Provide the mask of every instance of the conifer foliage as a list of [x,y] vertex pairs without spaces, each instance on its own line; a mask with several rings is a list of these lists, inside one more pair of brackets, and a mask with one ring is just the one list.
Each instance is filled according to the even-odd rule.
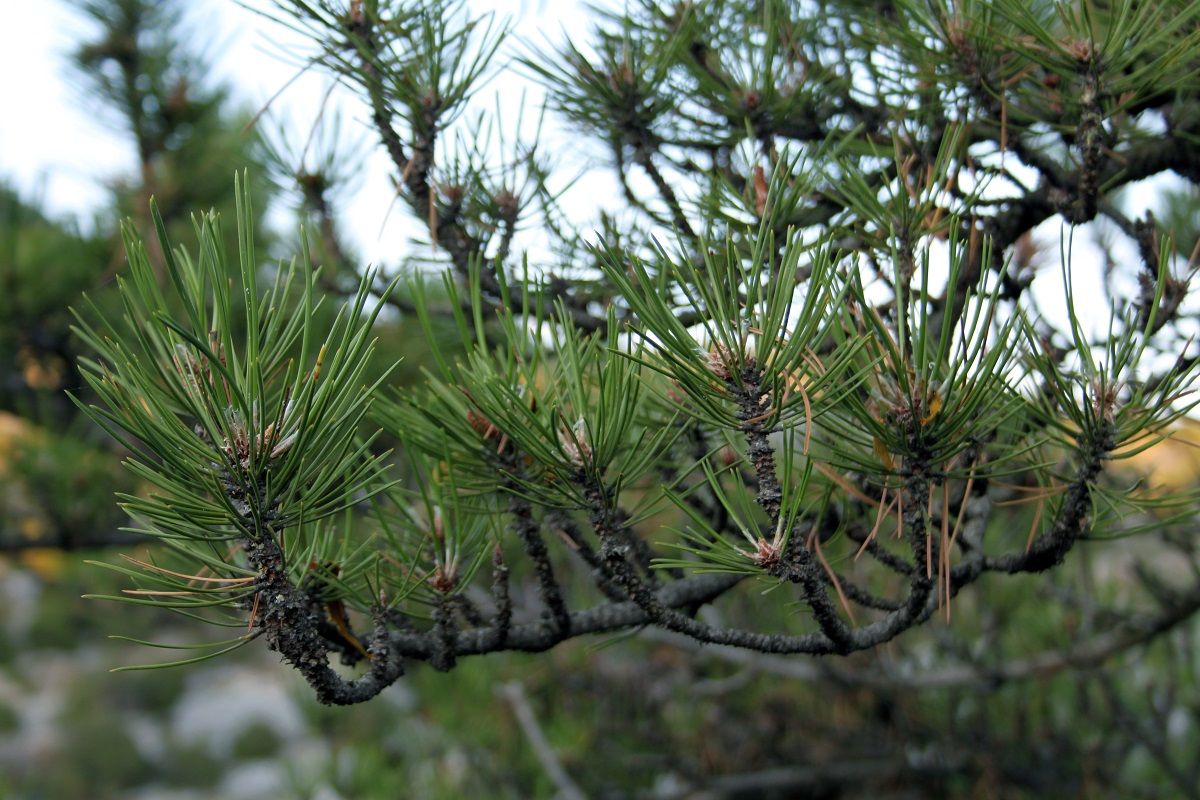
[[[280,2],[279,20],[312,35],[312,62],[354,89],[393,168],[400,199],[440,254],[437,266],[391,283],[367,270],[329,329],[316,329],[331,267],[344,267],[327,201],[333,176],[292,165],[320,225],[325,272],[314,266],[303,236],[291,265],[269,266],[254,251],[252,199],[239,188],[238,252],[226,252],[220,217],[204,216],[186,247],[152,216],[165,261],[161,282],[138,234],[128,227],[124,319],[80,313],[80,332],[95,352],[82,366],[97,400],[87,411],[136,455],[127,462],[149,490],[122,498],[138,530],[162,543],[159,559],[117,564],[135,583],[123,600],[169,607],[232,632],[198,659],[261,639],[304,675],[324,703],[368,701],[418,661],[449,671],[463,658],[502,651],[542,652],[570,638],[656,627],[703,642],[777,654],[843,655],[874,649],[940,617],[953,623],[953,606],[981,580],[1053,570],[1110,537],[1160,537],[1194,566],[1194,496],[1110,476],[1116,463],[1161,443],[1196,402],[1195,310],[1186,298],[1195,260],[1121,190],[1168,171],[1200,181],[1200,9],[1191,2],[958,0],[648,2],[600,19],[590,42],[514,46],[501,23],[452,2]],[[548,112],[599,148],[623,189],[626,207],[585,220],[560,200],[564,183],[539,140],[485,146],[487,124],[463,114],[471,97],[500,69],[522,69],[546,86]],[[421,321],[433,351],[420,386],[393,388],[387,368],[368,372],[373,327],[386,307]],[[1156,583],[1157,609],[1116,625],[1128,646],[1200,609],[1200,587]]]

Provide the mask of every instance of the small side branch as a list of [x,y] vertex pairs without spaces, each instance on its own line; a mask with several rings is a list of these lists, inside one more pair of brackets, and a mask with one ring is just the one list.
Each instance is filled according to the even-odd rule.
[[[540,596],[545,605],[552,628],[561,641],[571,635],[571,620],[543,538],[529,502],[513,492],[510,496],[509,510],[513,518],[512,526],[526,554],[533,564]],[[505,488],[517,488],[514,483]]]
[[449,598],[442,596],[435,605],[433,611],[434,627],[432,632],[434,647],[430,661],[434,669],[443,672],[451,671],[456,664],[456,641],[458,632],[454,619],[454,610]]
[[1034,539],[1027,551],[986,559],[983,565],[987,570],[1011,573],[1045,571],[1060,565],[1084,532],[1092,511],[1091,491],[1099,477],[1105,462],[1115,446],[1115,431],[1111,423],[1103,423],[1089,436],[1081,438],[1079,453],[1081,462],[1076,471],[1076,476],[1066,491],[1062,506],[1052,528]]
[[498,633],[499,645],[502,649],[506,642],[512,619],[513,610],[509,582],[509,570],[504,560],[499,544],[493,549],[493,596],[496,608],[493,624]]
[[654,163],[650,152],[644,147],[638,147],[634,153],[634,160],[646,173],[654,184],[660,196],[671,212],[671,219],[678,232],[693,242],[697,240],[697,236],[686,216],[675,192]]

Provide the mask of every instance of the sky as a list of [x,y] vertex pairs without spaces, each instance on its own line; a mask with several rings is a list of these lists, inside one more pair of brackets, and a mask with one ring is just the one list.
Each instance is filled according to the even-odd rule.
[[[85,228],[93,212],[106,205],[105,181],[137,170],[132,138],[96,113],[69,64],[69,53],[90,30],[87,20],[63,0],[5,2],[4,22],[0,30],[0,106],[0,178],[14,184],[24,197],[38,198],[52,217],[75,216]],[[282,93],[271,105],[271,112],[305,136],[319,113],[330,82],[314,70],[297,77],[298,68],[288,54],[305,51],[305,39],[262,15],[274,9],[270,0],[191,0],[185,19],[213,69],[213,79],[231,86],[235,102],[257,111],[282,89]],[[369,263],[399,263],[413,230],[405,212],[394,207],[393,168],[379,148],[370,146],[362,177],[339,211],[348,237]],[[499,19],[509,18],[519,39],[540,44],[567,36],[584,38],[589,22],[579,0],[474,0],[473,8],[494,11]],[[498,96],[509,113],[523,95],[532,117],[541,99],[537,87],[514,70],[508,70],[478,93],[477,104],[495,109]],[[339,88],[330,102],[343,115],[343,129],[372,146],[378,140],[366,128],[366,108],[351,95]],[[290,225],[287,209],[277,209],[271,220],[280,227]],[[510,54],[520,45],[518,39],[511,39]]]

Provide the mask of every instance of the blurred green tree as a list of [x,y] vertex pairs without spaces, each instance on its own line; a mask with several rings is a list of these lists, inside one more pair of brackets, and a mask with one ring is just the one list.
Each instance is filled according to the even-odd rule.
[[[246,127],[251,115],[232,106],[228,87],[214,82],[207,55],[198,49],[196,22],[187,18],[188,4],[174,0],[77,0],[78,9],[94,24],[94,35],[75,50],[72,60],[83,82],[82,95],[111,124],[128,132],[137,157],[138,173],[112,180],[112,224],[129,217],[142,226],[149,224],[148,201],[154,197],[173,236],[191,234],[190,216],[200,209],[233,212],[229,188],[232,173],[249,168],[262,173],[257,133]],[[268,184],[260,179],[251,185],[260,206],[265,208]],[[224,244],[232,246],[235,240],[229,237]]]
[[[5,414],[3,470],[7,480],[0,501],[0,549],[96,546],[132,538],[117,531],[122,516],[97,499],[135,487],[130,475],[112,469],[111,444],[102,439],[64,394],[63,389],[81,390],[74,366],[80,355],[79,340],[72,334],[69,307],[78,304],[84,291],[111,314],[119,308],[114,278],[124,272],[118,221],[129,216],[148,223],[148,200],[155,196],[168,229],[180,235],[192,231],[191,214],[200,209],[233,212],[229,184],[234,172],[261,164],[258,137],[243,130],[249,117],[232,107],[227,89],[213,84],[205,60],[187,43],[183,3],[146,0],[97,0],[76,5],[96,25],[93,39],[79,46],[73,61],[82,80],[80,96],[115,126],[127,130],[138,157],[139,174],[111,179],[112,206],[100,212],[84,234],[73,223],[54,220],[11,188],[0,186],[0,414]],[[259,207],[266,207],[268,184],[263,180],[252,185]],[[259,245],[270,245],[265,229],[260,225]],[[232,231],[221,246],[232,247],[237,235]]]

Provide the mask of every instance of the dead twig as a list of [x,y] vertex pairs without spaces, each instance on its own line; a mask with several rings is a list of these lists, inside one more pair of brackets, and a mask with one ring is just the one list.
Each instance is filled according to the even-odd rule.
[[557,789],[560,800],[587,800],[587,796],[573,780],[560,763],[554,751],[541,729],[526,696],[523,685],[518,681],[511,681],[497,687],[497,693],[509,703],[520,728],[533,749],[534,754],[546,774]]

